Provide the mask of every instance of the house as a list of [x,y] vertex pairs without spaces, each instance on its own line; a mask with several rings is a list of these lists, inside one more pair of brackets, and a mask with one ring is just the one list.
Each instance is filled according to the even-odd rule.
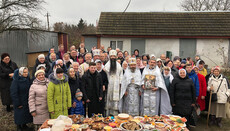
[[133,53],[134,49],[139,49],[140,53],[155,54],[158,58],[162,53],[166,54],[166,51],[172,52],[172,57],[176,56],[180,56],[182,58],[193,57],[198,53],[204,61],[211,67],[217,65],[225,66],[225,67],[229,65],[228,61],[230,60],[230,47],[229,49],[230,41],[229,42],[230,34],[230,12],[124,12],[126,13],[118,12],[102,12],[99,21],[96,34],[85,34],[83,39],[87,48],[94,46],[100,47],[100,45],[104,45],[105,49],[110,46],[114,49],[119,48],[124,51],[126,50],[131,53]]
[[16,62],[19,67],[24,66],[28,67],[30,71],[34,65],[38,55],[42,53],[46,55],[51,47],[54,47],[57,52],[58,50],[58,45],[63,44],[66,51],[67,51],[68,45],[67,33],[48,31],[41,30],[21,29],[14,29],[16,30],[6,31],[0,34],[0,54],[4,53],[6,52],[10,54],[12,61]]

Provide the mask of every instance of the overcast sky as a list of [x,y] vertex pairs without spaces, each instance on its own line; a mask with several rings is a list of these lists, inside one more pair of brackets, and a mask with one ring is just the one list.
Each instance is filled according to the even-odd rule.
[[[43,10],[41,15],[38,16],[43,22],[44,25],[47,25],[45,16],[46,12],[49,12],[50,16],[50,23],[52,24],[56,22],[63,22],[68,23],[77,24],[80,19],[86,20],[88,24],[91,23],[95,25],[97,20],[99,20],[100,14],[102,12],[123,12],[128,4],[129,0],[46,0],[47,3],[44,6],[44,10]],[[181,11],[181,10],[178,6],[182,0],[131,0],[131,2],[127,10],[127,12],[142,12],[161,11]]]

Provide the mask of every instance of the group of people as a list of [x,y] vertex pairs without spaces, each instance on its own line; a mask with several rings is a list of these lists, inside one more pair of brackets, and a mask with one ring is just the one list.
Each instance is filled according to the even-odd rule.
[[210,125],[216,124],[222,128],[221,120],[226,117],[226,105],[230,94],[228,81],[220,72],[220,67],[217,66],[212,68],[210,74],[207,74],[207,70],[204,68],[205,62],[197,55],[194,63],[192,58],[181,58],[176,56],[171,60],[163,54],[158,58],[153,54],[147,54],[139,55],[139,50],[135,49],[131,55],[128,51],[122,51],[119,49],[114,50],[108,47],[106,52],[102,44],[99,50],[93,47],[90,53],[84,46],[82,42],[79,47],[71,46],[68,52],[64,52],[63,46],[59,45],[59,50],[56,54],[54,48],[51,48],[48,55],[40,54],[36,60],[32,73],[32,78],[30,78],[29,72],[27,67],[22,67],[18,68],[16,63],[12,62],[8,53],[1,54],[0,75],[0,84],[2,104],[6,106],[7,111],[11,111],[10,105],[13,102],[15,122],[19,131],[28,128],[25,124],[33,122],[37,130],[46,119],[54,119],[61,115],[67,115],[78,114],[90,117],[99,113],[105,116],[114,116],[120,113],[127,113],[133,116],[145,115],[150,116],[165,114],[166,115],[172,114],[179,115],[187,119],[187,125],[189,128],[192,112],[197,104],[201,111],[207,110],[208,100],[207,93],[211,91],[217,94],[217,100],[211,102],[211,108]]

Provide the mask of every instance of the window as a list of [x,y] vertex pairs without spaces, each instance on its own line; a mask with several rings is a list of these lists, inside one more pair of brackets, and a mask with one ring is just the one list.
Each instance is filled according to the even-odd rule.
[[113,49],[120,48],[118,49],[123,50],[123,41],[110,41],[110,47]]

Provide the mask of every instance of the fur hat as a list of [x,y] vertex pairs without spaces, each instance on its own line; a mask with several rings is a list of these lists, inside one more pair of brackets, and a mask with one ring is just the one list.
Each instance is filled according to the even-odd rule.
[[46,74],[45,73],[43,70],[37,70],[35,73],[35,77],[40,73]]
[[76,99],[78,97],[83,97],[83,94],[78,88],[75,94]]
[[113,56],[117,56],[117,51],[115,50],[110,50],[109,55],[110,56],[115,55]]
[[8,56],[9,57],[11,56],[7,53],[3,53],[1,56],[1,60],[2,60],[6,57]]

